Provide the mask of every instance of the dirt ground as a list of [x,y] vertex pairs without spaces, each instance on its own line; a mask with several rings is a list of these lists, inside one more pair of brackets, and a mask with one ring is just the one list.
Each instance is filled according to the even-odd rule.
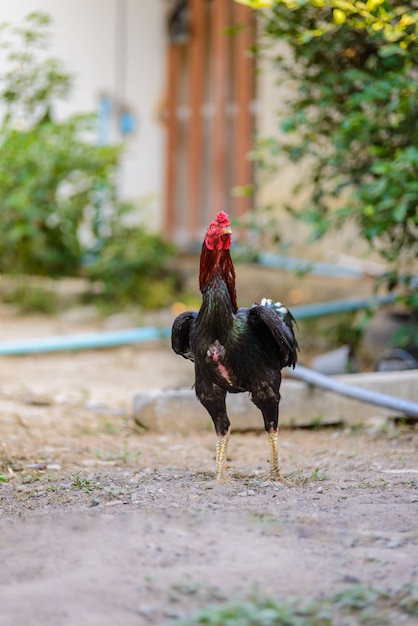
[[[104,350],[17,357],[0,357],[0,475],[0,609],[2,626],[144,625],[178,623],[194,609],[247,596],[257,590],[272,597],[320,599],[353,585],[374,586],[389,592],[418,580],[418,429],[406,426],[370,424],[358,429],[282,430],[280,438],[282,473],[295,484],[291,489],[268,481],[268,444],[263,432],[232,435],[230,445],[230,481],[220,486],[213,481],[215,436],[213,432],[176,435],[175,414],[171,430],[163,435],[136,431],[131,412],[133,394],[156,387],[192,385],[192,365],[172,354],[167,341],[156,344]],[[97,322],[72,322],[61,318],[19,317],[0,309],[0,340],[84,331],[101,328]],[[405,613],[397,624],[416,624],[416,618]]]

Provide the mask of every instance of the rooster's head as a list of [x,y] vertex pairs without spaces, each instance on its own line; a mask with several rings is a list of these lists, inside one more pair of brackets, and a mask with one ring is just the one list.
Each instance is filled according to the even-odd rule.
[[232,307],[236,313],[237,307],[235,285],[235,272],[229,250],[231,246],[231,228],[228,216],[225,212],[221,211],[216,214],[216,219],[210,223],[207,229],[202,247],[200,262],[200,266],[199,283],[201,291],[215,285],[213,281],[214,277],[220,276],[226,285],[231,299]]
[[215,220],[210,223],[207,229],[205,237],[205,244],[207,249],[212,250],[228,250],[231,245],[231,228],[228,216],[224,211],[220,211],[217,215]]

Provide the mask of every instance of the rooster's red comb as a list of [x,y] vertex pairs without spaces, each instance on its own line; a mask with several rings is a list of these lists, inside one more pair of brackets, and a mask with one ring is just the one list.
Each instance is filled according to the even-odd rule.
[[228,214],[223,211],[219,211],[221,212],[218,212],[216,218],[218,223],[222,226],[230,226],[230,222],[229,219]]

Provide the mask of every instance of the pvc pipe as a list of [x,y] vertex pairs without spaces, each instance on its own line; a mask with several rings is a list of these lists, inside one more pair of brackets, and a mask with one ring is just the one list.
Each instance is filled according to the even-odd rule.
[[393,293],[389,293],[384,295],[365,298],[353,299],[345,299],[334,301],[324,302],[298,306],[291,308],[291,312],[296,320],[318,317],[325,315],[330,315],[338,313],[360,310],[374,307],[380,305],[389,304],[396,301],[398,295]]
[[171,327],[160,328],[152,327],[137,328],[113,331],[108,331],[62,336],[48,337],[15,341],[2,342],[0,345],[0,355],[17,355],[30,354],[44,352],[52,352],[64,350],[72,350],[105,348],[134,343],[139,343],[156,340],[163,338],[169,337],[171,333]]
[[[145,327],[113,331],[107,331],[65,336],[60,336],[8,341],[0,343],[0,355],[18,355],[69,350],[105,348],[134,343],[141,343],[171,336],[171,326],[168,327]],[[292,313],[296,320],[304,319],[350,311],[359,310],[373,306],[390,303],[396,300],[396,294],[386,294],[388,295],[358,299],[346,299],[294,307]]]
[[258,255],[257,259],[257,263],[262,266],[283,269],[296,272],[312,274],[312,275],[327,276],[339,278],[349,278],[358,279],[364,277],[364,270],[345,266],[333,265],[328,263],[317,261],[312,261],[279,255],[267,252],[263,252]]
[[297,365],[294,370],[289,369],[288,372],[291,376],[305,382],[345,396],[353,398],[360,401],[391,409],[406,416],[418,419],[418,403],[402,399],[397,397],[366,389],[345,383],[305,367],[301,365]]
[[[0,355],[18,355],[69,350],[104,348],[135,343],[141,343],[168,337],[171,333],[171,326],[159,328],[155,327],[146,327],[114,331],[108,331],[64,336],[50,337],[4,342],[0,344]],[[293,377],[336,393],[343,395],[365,402],[392,409],[397,412],[418,419],[418,404],[389,395],[375,392],[344,383],[309,369],[298,364],[294,370],[288,370]],[[376,302],[376,298],[350,301],[345,300],[301,307],[294,307],[293,312],[296,320],[319,315],[364,308]],[[382,297],[387,301],[393,301],[386,298]]]
[[[367,275],[367,272],[360,268],[342,265],[337,265],[321,261],[311,261],[294,257],[284,256],[269,252],[262,252],[257,256],[256,263],[262,266],[282,269],[307,274],[322,276],[328,276],[338,278],[344,278],[359,279]],[[407,278],[411,288],[418,288],[418,275],[414,275]],[[405,277],[400,276],[401,282],[405,281]]]

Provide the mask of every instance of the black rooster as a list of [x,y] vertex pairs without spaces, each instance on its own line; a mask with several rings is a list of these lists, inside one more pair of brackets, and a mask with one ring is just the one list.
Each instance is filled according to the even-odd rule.
[[296,365],[298,346],[292,328],[293,318],[286,308],[267,300],[263,301],[264,305],[255,305],[250,308],[238,308],[236,300],[235,273],[229,250],[231,243],[231,228],[227,214],[221,211],[209,225],[202,247],[199,279],[202,302],[199,312],[191,311],[180,314],[174,321],[172,329],[172,348],[178,354],[195,363],[195,389],[197,397],[210,414],[218,437],[216,451],[216,478],[223,481],[226,477],[226,457],[230,426],[225,403],[226,393],[250,392],[253,403],[261,410],[270,446],[270,479],[284,481],[279,470],[277,441],[281,375],[282,367]]

